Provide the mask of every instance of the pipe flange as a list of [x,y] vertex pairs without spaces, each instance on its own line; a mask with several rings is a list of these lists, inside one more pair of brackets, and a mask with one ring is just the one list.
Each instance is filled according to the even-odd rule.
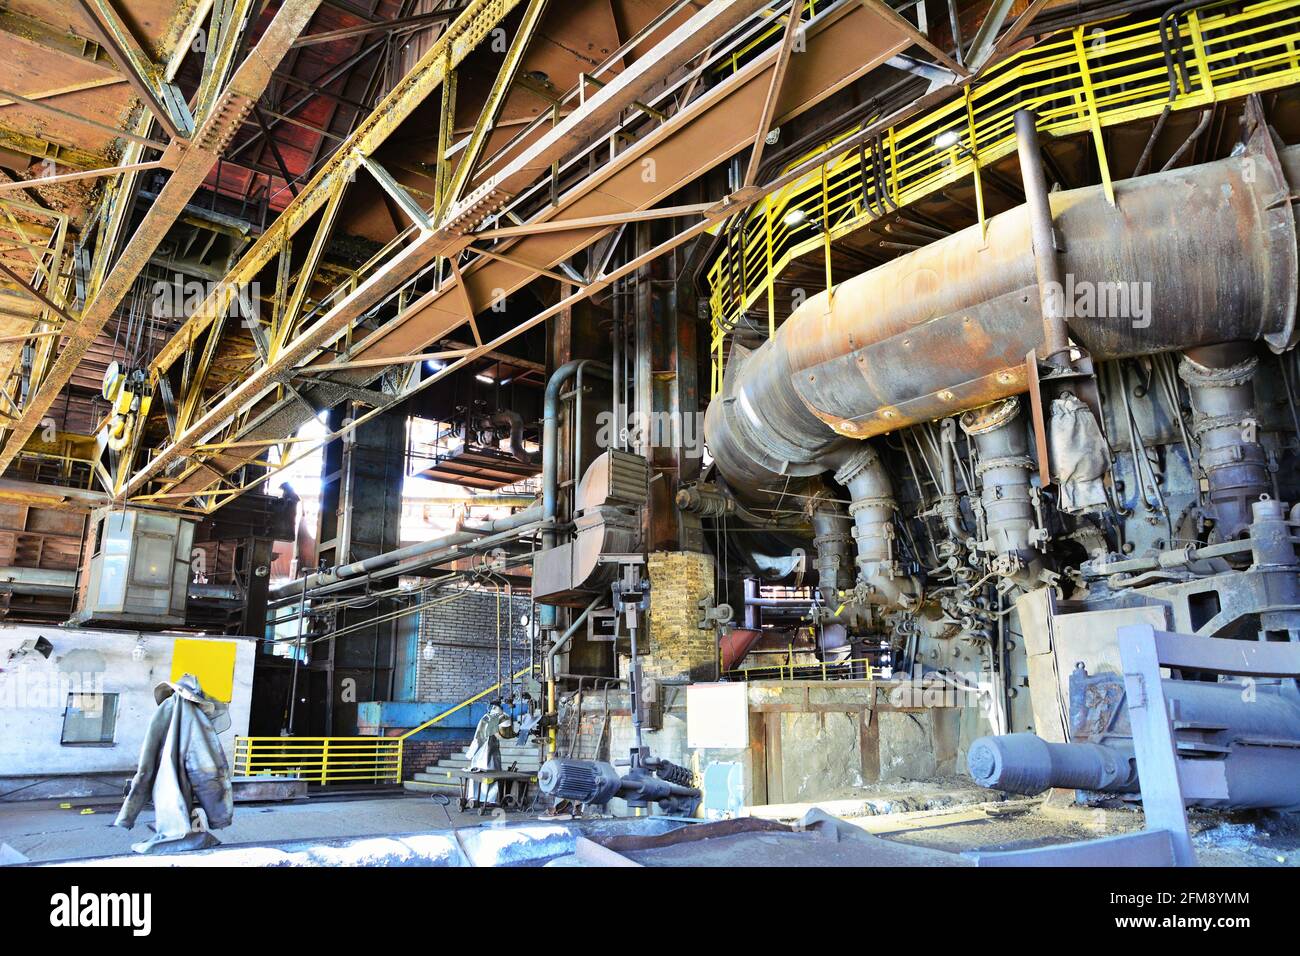
[[981,477],[988,472],[996,469],[1011,468],[1017,468],[1029,471],[1036,470],[1033,460],[1027,456],[1006,456],[980,461],[976,466],[976,476]]
[[961,500],[958,494],[941,494],[934,509],[940,517],[960,516],[961,512]]
[[842,543],[848,545],[853,539],[852,533],[843,533],[841,534],[832,534],[814,537],[813,540],[814,548],[818,550],[823,549],[825,545]]
[[836,482],[845,487],[856,477],[866,469],[875,467],[879,462],[879,456],[871,446],[866,445],[851,456],[848,461],[837,470],[834,477]]
[[1239,363],[1222,368],[1215,368],[1202,365],[1184,355],[1179,365],[1179,377],[1191,388],[1226,388],[1242,386],[1251,381],[1258,367],[1258,359],[1254,355]]
[[1015,419],[1020,410],[1019,396],[1012,396],[996,402],[967,411],[960,416],[960,424],[964,432],[969,436],[988,434],[1008,424]]
[[849,506],[848,511],[850,516],[854,516],[861,511],[870,508],[886,508],[892,511],[898,509],[898,504],[892,496],[875,496],[854,500]]

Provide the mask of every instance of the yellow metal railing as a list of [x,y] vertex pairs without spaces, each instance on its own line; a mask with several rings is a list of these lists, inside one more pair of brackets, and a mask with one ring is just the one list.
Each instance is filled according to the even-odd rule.
[[[788,11],[778,14],[773,14],[769,11],[767,15],[771,22],[748,41],[737,47],[728,57],[713,68],[715,74],[735,73],[759,54],[779,42],[789,15]],[[800,20],[806,22],[813,19],[819,11],[829,6],[828,0],[805,0]]]
[[[234,776],[267,776],[296,777],[319,785],[369,783],[399,784],[402,778],[404,742],[409,738],[499,689],[506,681],[502,681],[451,707],[399,736],[313,737],[235,737]],[[510,681],[517,680],[531,670],[531,665],[515,672]]]
[[[396,739],[403,741],[408,738],[439,722],[448,716],[476,702],[497,690],[506,682],[501,681],[439,714],[420,725],[408,731]],[[515,673],[510,679],[511,682],[517,680],[532,669],[532,664]]]
[[[829,253],[830,242],[968,176],[973,178],[978,219],[985,220],[980,169],[1016,151],[1012,117],[1018,109],[1034,109],[1046,137],[1092,133],[1106,190],[1111,189],[1102,132],[1105,126],[1156,116],[1166,109],[1192,109],[1300,82],[1300,0],[1264,0],[1231,12],[1216,12],[1215,4],[1180,15],[1169,61],[1161,44],[1159,19],[1113,20],[1065,31],[996,65],[951,101],[912,121],[884,130],[876,142],[835,154],[836,142],[858,131],[854,128],[786,167],[792,168],[822,153],[832,154],[822,167],[766,198],[736,219],[718,227],[724,246],[708,273],[713,317],[711,394],[721,390],[725,339],[745,312],[766,298],[769,333],[775,328],[775,278],[796,258],[821,247]],[[1186,78],[1172,58],[1179,54],[1186,65]]]
[[836,662],[800,663],[789,660],[773,665],[733,669],[723,673],[728,680],[837,680],[841,679],[874,680],[879,679],[879,669],[867,658],[851,658]]
[[397,783],[401,780],[402,758],[402,737],[361,736],[357,737],[236,737],[234,768],[235,776],[265,776],[296,777],[316,784]]

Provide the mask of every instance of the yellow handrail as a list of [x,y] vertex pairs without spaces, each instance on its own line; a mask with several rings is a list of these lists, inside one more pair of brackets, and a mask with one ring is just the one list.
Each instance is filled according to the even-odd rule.
[[[295,777],[323,785],[343,783],[401,783],[405,744],[407,739],[497,690],[506,682],[502,681],[457,704],[399,736],[315,737],[235,737],[234,769],[236,776],[282,776]],[[516,672],[509,680],[515,681],[531,670],[531,665]]]
[[[501,681],[428,720],[422,724],[393,739],[402,741],[442,720],[446,717],[479,700],[498,689],[506,682]],[[518,671],[510,679],[511,683],[521,677],[532,669],[532,664]]]
[[876,680],[878,670],[869,657],[846,659],[842,661],[801,664],[788,659],[784,662],[777,664],[746,668],[737,668],[723,672],[724,676],[731,679],[741,679],[748,681],[752,679],[803,680],[819,680],[841,679],[845,670],[852,671],[854,665],[862,665],[863,676],[850,678],[861,680]]
[[712,395],[721,389],[725,340],[747,310],[766,300],[769,326],[775,326],[774,280],[796,259],[865,226],[895,208],[904,207],[970,176],[980,197],[980,170],[1016,150],[1012,116],[1022,107],[1038,111],[1040,130],[1048,137],[1090,132],[1103,158],[1104,186],[1111,190],[1100,133],[1103,127],[1158,115],[1165,109],[1192,109],[1300,82],[1300,0],[1263,0],[1231,13],[1203,11],[1181,20],[1173,49],[1184,51],[1189,83],[1175,70],[1173,98],[1157,19],[1103,21],[1065,31],[993,66],[961,94],[931,112],[881,133],[879,150],[835,152],[836,142],[854,133],[851,129],[786,167],[790,169],[821,153],[828,157],[823,166],[756,204],[736,222],[718,227],[727,238],[710,270]]
[[399,737],[235,737],[234,769],[236,776],[293,777],[324,785],[343,783],[397,783],[401,780],[402,744]]

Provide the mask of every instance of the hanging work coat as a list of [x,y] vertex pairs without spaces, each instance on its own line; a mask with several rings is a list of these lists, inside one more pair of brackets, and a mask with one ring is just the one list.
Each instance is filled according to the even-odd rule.
[[162,853],[205,848],[220,843],[208,830],[228,827],[233,819],[233,796],[228,763],[212,722],[201,706],[178,692],[162,700],[152,717],[143,742],[138,767],[114,826],[131,829],[146,802],[151,798],[155,808],[155,835],[142,843],[133,844],[133,850],[140,853]]

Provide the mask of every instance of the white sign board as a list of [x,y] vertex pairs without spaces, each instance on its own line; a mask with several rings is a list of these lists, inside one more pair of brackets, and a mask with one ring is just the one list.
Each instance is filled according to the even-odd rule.
[[687,687],[687,743],[690,748],[743,749],[749,746],[747,686],[744,682],[693,683]]

